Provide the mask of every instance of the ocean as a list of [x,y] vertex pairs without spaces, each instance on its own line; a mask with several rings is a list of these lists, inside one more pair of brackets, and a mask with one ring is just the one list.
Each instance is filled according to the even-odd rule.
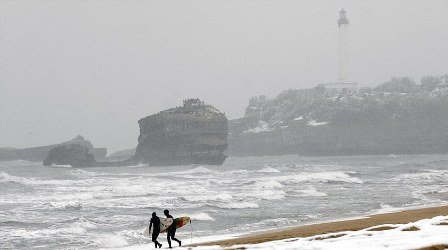
[[[169,209],[173,216],[189,215],[193,219],[191,224],[179,229],[176,234],[185,244],[263,230],[359,216],[408,208],[444,204],[448,204],[448,155],[391,155],[385,156],[308,157],[290,156],[240,157],[229,157],[222,166],[193,165],[187,166],[151,167],[143,165],[105,168],[101,167],[79,169],[68,166],[45,167],[41,164],[22,161],[0,162],[0,249],[34,248],[57,249],[84,249],[138,247],[151,242],[142,234],[154,210],[161,217],[164,209]],[[160,241],[167,247],[163,233]]]

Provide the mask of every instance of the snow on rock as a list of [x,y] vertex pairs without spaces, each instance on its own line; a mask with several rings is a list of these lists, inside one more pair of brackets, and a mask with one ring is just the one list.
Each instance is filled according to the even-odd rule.
[[269,124],[264,121],[259,121],[257,126],[255,128],[251,128],[244,131],[242,132],[245,133],[256,133],[268,131],[272,131],[272,130],[269,126]]
[[307,125],[312,126],[320,126],[328,124],[328,122],[318,122],[315,120],[310,120]]

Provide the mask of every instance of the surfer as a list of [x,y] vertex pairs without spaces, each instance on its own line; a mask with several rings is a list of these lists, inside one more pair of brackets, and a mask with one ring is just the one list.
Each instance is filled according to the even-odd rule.
[[162,243],[161,245],[157,240],[158,237],[160,232],[160,219],[156,214],[154,211],[152,214],[152,219],[151,217],[149,228],[149,232],[151,232],[151,228],[153,225],[152,238],[152,242],[154,242],[155,246],[155,248],[159,247],[160,248],[162,247]]
[[181,245],[181,241],[176,238],[175,239],[176,228],[176,224],[172,215],[170,215],[168,210],[164,210],[164,215],[165,213],[166,218],[171,218],[173,219],[173,223],[168,227],[167,234],[167,239],[169,246],[169,248],[173,248],[171,246],[171,239],[177,241],[180,247]]

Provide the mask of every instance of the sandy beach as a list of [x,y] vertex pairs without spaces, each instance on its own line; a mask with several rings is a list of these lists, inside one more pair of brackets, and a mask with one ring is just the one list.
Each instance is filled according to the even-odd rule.
[[[448,205],[442,206],[421,208],[381,214],[370,215],[360,218],[343,220],[314,224],[312,224],[273,230],[259,233],[243,235],[233,239],[222,240],[197,244],[190,246],[208,246],[217,245],[226,247],[235,245],[254,244],[277,240],[281,240],[285,239],[303,237],[348,231],[355,231],[375,226],[387,224],[404,224],[424,219],[432,218],[438,216],[444,216],[448,215]],[[385,226],[372,229],[372,230],[379,231],[392,229],[394,228]],[[410,227],[409,231],[420,229]],[[435,249],[444,249],[443,248],[432,248]],[[337,235],[332,237],[338,237]]]

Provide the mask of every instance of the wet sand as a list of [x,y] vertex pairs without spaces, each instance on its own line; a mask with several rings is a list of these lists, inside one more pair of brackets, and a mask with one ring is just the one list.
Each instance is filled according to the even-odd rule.
[[370,215],[360,218],[334,221],[293,227],[289,227],[284,229],[279,229],[252,234],[242,235],[236,238],[202,243],[190,245],[191,246],[208,246],[212,245],[229,246],[245,244],[255,244],[270,241],[301,237],[307,237],[316,235],[346,231],[354,231],[374,226],[385,224],[403,224],[413,222],[427,218],[431,218],[437,216],[444,216],[448,215],[448,205],[443,206],[415,209],[381,214]]

